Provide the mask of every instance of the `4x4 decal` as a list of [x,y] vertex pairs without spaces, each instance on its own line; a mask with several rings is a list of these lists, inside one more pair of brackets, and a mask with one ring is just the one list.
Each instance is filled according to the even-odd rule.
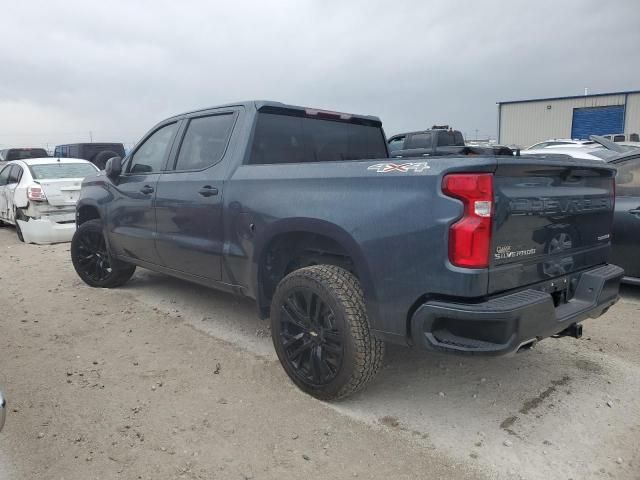
[[407,172],[412,171],[417,173],[422,172],[430,168],[428,162],[407,162],[405,163],[382,163],[369,166],[367,170],[373,170],[379,173],[398,172]]

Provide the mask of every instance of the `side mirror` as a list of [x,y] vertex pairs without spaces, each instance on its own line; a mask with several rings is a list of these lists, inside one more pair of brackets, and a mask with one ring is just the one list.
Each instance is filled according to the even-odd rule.
[[106,176],[113,180],[121,175],[122,171],[122,159],[118,155],[107,160],[105,167],[105,172]]

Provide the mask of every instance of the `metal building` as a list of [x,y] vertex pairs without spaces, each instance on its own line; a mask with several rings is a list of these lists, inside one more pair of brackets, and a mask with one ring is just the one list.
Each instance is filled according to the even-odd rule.
[[592,135],[640,133],[640,90],[577,96],[498,102],[498,143],[505,145],[515,145],[523,147],[552,138],[568,138],[585,139]]

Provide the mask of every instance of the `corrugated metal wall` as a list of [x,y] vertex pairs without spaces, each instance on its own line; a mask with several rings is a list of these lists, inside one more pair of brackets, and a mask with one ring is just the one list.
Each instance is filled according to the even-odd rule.
[[640,93],[628,94],[627,103],[625,117],[625,129],[624,133],[640,133]]
[[[570,138],[574,108],[592,107],[618,105],[625,105],[625,94],[620,95],[590,96],[569,99],[547,100],[503,104],[499,105],[500,131],[500,143],[507,145],[517,145],[521,147],[525,147],[537,142],[553,138]],[[640,94],[628,94],[628,103],[634,98],[636,111],[627,113],[626,117],[629,121],[629,114],[635,115],[635,119],[640,119]],[[628,120],[625,125],[632,125]]]

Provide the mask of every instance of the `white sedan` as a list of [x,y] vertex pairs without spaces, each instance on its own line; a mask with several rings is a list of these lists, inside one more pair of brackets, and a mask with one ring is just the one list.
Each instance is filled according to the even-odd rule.
[[0,223],[15,225],[18,237],[23,242],[42,244],[70,241],[75,231],[75,208],[83,179],[98,172],[98,168],[88,161],[77,159],[40,158],[12,161],[0,168]]

